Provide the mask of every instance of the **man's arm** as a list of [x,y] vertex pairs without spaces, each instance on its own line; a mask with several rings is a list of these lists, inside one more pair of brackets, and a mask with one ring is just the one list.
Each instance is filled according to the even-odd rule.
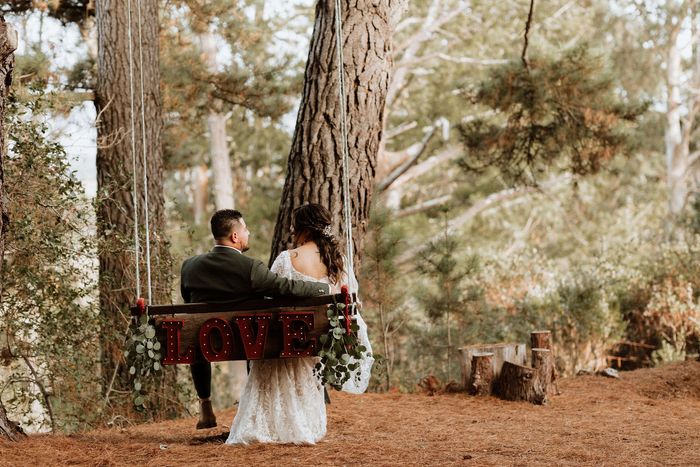
[[255,261],[252,267],[251,274],[251,284],[254,291],[263,295],[270,296],[278,296],[289,295],[306,297],[313,296],[326,295],[330,293],[330,288],[328,284],[317,282],[311,282],[287,279],[272,272],[261,262]]

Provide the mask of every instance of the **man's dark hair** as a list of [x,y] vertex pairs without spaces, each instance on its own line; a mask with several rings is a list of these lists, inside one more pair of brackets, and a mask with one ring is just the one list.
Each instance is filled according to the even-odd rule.
[[222,239],[228,237],[231,233],[236,225],[243,216],[239,211],[231,209],[223,209],[215,212],[210,221],[212,234],[215,239]]

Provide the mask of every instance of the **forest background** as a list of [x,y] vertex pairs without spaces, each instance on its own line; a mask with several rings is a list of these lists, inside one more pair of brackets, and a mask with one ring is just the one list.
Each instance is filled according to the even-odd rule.
[[[377,357],[371,391],[413,391],[422,377],[433,374],[444,383],[459,379],[459,346],[484,342],[525,341],[532,329],[551,329],[558,369],[564,376],[613,365],[626,369],[697,357],[700,344],[700,269],[694,261],[700,248],[699,148],[696,115],[700,107],[700,12],[694,2],[626,0],[551,1],[536,3],[528,32],[529,49],[523,51],[530,1],[413,0],[407,5],[393,31],[394,61],[374,182],[374,199],[358,270],[363,312]],[[96,189],[94,158],[101,141],[96,131],[97,33],[91,1],[7,1],[0,10],[19,32],[20,41],[5,122],[9,153],[4,163],[6,205],[10,221],[3,255],[0,349],[0,400],[12,418],[35,431],[74,430],[189,412],[194,399],[186,368],[180,368],[158,402],[167,408],[137,413],[130,409],[130,391],[105,385],[100,366],[104,354],[99,333],[108,330],[99,297],[98,258],[105,234],[95,225],[100,196]],[[266,262],[270,255],[314,18],[314,1],[159,1],[160,62],[163,126],[165,236],[171,279],[155,285],[174,302],[180,302],[177,280],[182,259],[210,249],[209,215],[220,206],[242,210],[251,229],[251,255]],[[235,403],[236,368],[218,365],[214,401],[221,408]]]

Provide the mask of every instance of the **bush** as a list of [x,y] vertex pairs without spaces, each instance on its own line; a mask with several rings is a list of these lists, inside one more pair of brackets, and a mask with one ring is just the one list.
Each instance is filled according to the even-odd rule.
[[95,305],[97,280],[92,225],[92,211],[79,182],[70,171],[64,149],[47,138],[47,127],[42,118],[50,104],[43,91],[35,89],[24,96],[29,99],[21,103],[15,96],[10,99],[5,118],[8,130],[9,154],[5,162],[5,192],[10,221],[2,267],[3,298],[0,307],[0,344],[2,355],[0,372],[3,376],[0,395],[5,406],[24,426],[34,430],[61,429],[76,430],[94,422],[99,415],[98,345],[99,315]]

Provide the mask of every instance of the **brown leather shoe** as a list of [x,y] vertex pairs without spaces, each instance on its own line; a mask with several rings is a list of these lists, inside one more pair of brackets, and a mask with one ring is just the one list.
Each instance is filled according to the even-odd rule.
[[216,418],[212,408],[211,401],[209,400],[200,400],[200,417],[198,423],[197,421],[196,429],[202,429],[213,428],[217,426]]

